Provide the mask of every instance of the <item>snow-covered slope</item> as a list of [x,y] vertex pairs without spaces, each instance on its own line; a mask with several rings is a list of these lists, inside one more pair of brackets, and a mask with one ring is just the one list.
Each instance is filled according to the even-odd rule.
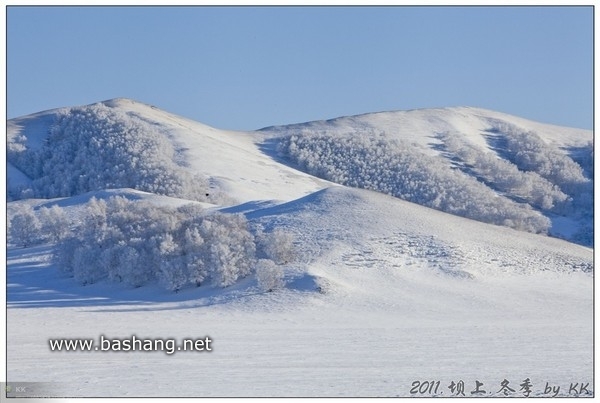
[[242,202],[265,199],[287,200],[304,195],[326,186],[326,182],[280,164],[262,152],[257,143],[259,137],[250,132],[241,132],[221,130],[161,110],[152,106],[126,99],[116,99],[104,102],[108,106],[120,109],[131,115],[138,116],[154,124],[159,124],[161,132],[168,136],[182,153],[182,159],[186,167],[195,172],[205,175],[215,187],[225,192],[237,201]]
[[592,218],[593,160],[592,132],[542,124],[500,113],[476,108],[447,108],[377,113],[261,129],[270,142],[279,144],[279,158],[313,175],[350,186],[375,190],[430,207],[462,216],[533,232],[541,232],[590,246],[593,238]]
[[[299,243],[301,261],[320,260],[326,255],[332,260],[330,264],[345,267],[375,267],[391,271],[413,265],[446,275],[469,278],[506,272],[517,273],[529,273],[541,271],[573,272],[578,271],[592,273],[592,253],[591,249],[560,240],[468,220],[371,191],[338,187],[331,187],[292,202],[264,208],[247,213],[248,218],[263,222],[266,227],[281,226],[294,231]],[[345,252],[331,256],[332,251],[340,252],[341,248]]]
[[[264,154],[256,143],[257,136],[250,133],[219,130],[197,122],[163,111],[155,107],[128,99],[119,98],[103,102],[102,105],[119,112],[121,119],[131,119],[147,125],[171,142],[175,151],[173,159],[177,164],[192,172],[203,176],[209,180],[210,187],[224,192],[232,198],[232,202],[243,202],[260,199],[275,199],[286,200],[304,195],[324,187],[326,182],[283,165]],[[8,144],[17,144],[32,150],[40,149],[58,113],[69,113],[69,107],[11,120],[8,125]],[[16,178],[9,174],[9,183],[18,182]]]
[[[281,144],[293,136],[321,136],[341,143],[345,137],[374,135],[383,143],[398,141],[414,157],[432,158],[432,165],[459,171],[470,185],[478,175],[467,162],[471,148],[510,164],[506,145],[492,140],[532,130],[550,147],[552,159],[579,153],[584,166],[591,132],[549,126],[490,111],[465,108],[378,113],[247,132],[222,131],[129,99],[115,99],[86,108],[64,108],[8,121],[8,180],[17,199],[8,203],[9,219],[24,206],[31,206],[34,213],[57,205],[74,221],[81,220],[89,201],[121,196],[131,201],[175,209],[192,202],[208,212],[243,213],[250,227],[293,234],[294,258],[282,266],[286,286],[273,292],[262,292],[254,273],[223,289],[208,283],[169,292],[153,281],[136,288],[106,278],[83,287],[63,272],[52,257],[55,245],[47,244],[23,248],[10,244],[7,255],[7,369],[9,382],[46,382],[45,396],[203,396],[453,396],[458,392],[450,387],[464,381],[464,394],[470,396],[480,381],[486,396],[504,396],[503,381],[510,381],[509,396],[523,396],[525,380],[529,380],[532,396],[548,396],[548,385],[559,396],[575,395],[570,386],[576,383],[578,392],[593,391],[593,249],[576,243],[461,217],[374,191],[348,187],[311,175],[308,168],[282,151]],[[213,352],[50,352],[49,338],[88,338],[97,341],[101,335],[111,338],[204,338],[214,339]],[[55,158],[71,146],[67,133],[89,142],[96,138],[68,126],[71,114],[113,140],[63,164],[72,171],[92,160],[96,167],[108,158],[123,169],[102,165],[103,172],[79,170],[76,177],[66,170],[56,180],[54,166],[42,168],[39,157]],[[587,218],[537,209],[511,196],[510,203],[522,203],[523,210],[562,223],[575,233]],[[143,139],[154,154],[144,154],[137,145],[119,143],[119,129],[127,139]],[[492,197],[502,198],[509,194],[483,180]],[[195,200],[181,195],[190,183],[201,184],[193,193]],[[128,172],[112,186],[100,186],[118,172]],[[112,151],[94,161],[94,152]],[[177,179],[189,174],[190,182]],[[174,183],[162,187],[165,178]],[[165,172],[153,172],[160,165]]]

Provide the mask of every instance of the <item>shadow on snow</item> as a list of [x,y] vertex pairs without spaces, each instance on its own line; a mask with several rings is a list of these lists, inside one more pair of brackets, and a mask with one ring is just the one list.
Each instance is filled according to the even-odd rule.
[[[7,308],[52,308],[75,307],[103,308],[94,310],[121,312],[132,311],[155,311],[185,309],[227,304],[268,293],[259,290],[256,286],[256,281],[252,275],[229,287],[223,288],[208,285],[186,288],[176,292],[166,290],[156,283],[135,288],[119,283],[103,280],[97,283],[84,286],[77,283],[75,279],[60,271],[50,260],[53,246],[44,245],[29,248],[19,249],[7,249]],[[300,292],[315,292],[316,287],[311,275],[305,274],[300,277],[288,279],[286,290]]]

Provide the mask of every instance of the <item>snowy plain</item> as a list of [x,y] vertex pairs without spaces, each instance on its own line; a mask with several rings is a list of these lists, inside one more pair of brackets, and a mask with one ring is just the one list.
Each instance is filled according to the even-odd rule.
[[[284,397],[451,396],[458,393],[448,387],[463,380],[468,397],[480,381],[486,396],[505,396],[502,381],[510,381],[508,396],[524,396],[522,385],[529,378],[532,396],[552,396],[547,387],[559,387],[558,396],[574,396],[573,390],[593,392],[593,249],[555,238],[469,220],[375,192],[341,186],[310,175],[283,163],[265,142],[276,129],[245,133],[217,130],[140,103],[121,99],[105,103],[158,124],[180,151],[190,170],[207,175],[212,185],[236,200],[231,206],[202,205],[208,209],[244,213],[248,220],[268,228],[283,228],[294,234],[298,258],[285,267],[286,288],[270,292],[260,292],[252,275],[225,289],[209,286],[170,292],[153,283],[136,289],[106,280],[83,287],[66,275],[51,261],[52,245],[25,247],[7,246],[7,381],[51,383],[53,396],[72,397],[210,397]],[[201,338],[209,335],[213,342],[212,352],[66,352],[50,352],[49,338],[126,338],[135,335],[141,338]],[[483,130],[477,114],[500,114],[470,108],[451,110],[411,112],[437,117],[428,123],[403,116],[406,133],[438,131],[431,125],[448,125],[463,132]],[[118,194],[156,204],[178,205],[187,201],[128,189],[111,189],[51,200],[35,199],[9,202],[8,211],[20,202],[37,206],[57,204],[76,217],[86,200]],[[529,125],[548,133],[549,141],[585,144],[580,131],[547,126],[501,115],[513,123]],[[41,120],[22,118],[9,124],[9,137],[50,123],[46,113]],[[393,125],[391,114],[340,119],[344,121],[373,119]],[[418,146],[432,154],[431,138],[411,136]],[[9,173],[19,183],[26,183],[23,173],[10,166]],[[39,131],[27,141],[41,142]],[[423,394],[418,389],[426,381],[428,388]]]

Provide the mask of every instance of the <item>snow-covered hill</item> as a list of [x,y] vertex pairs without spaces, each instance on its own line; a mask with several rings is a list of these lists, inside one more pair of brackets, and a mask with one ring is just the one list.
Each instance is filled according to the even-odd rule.
[[499,113],[475,108],[455,108],[376,113],[294,125],[267,128],[256,132],[221,131],[129,99],[116,99],[85,107],[65,108],[36,114],[8,121],[8,192],[10,197],[64,197],[101,189],[126,187],[176,197],[229,205],[257,200],[292,200],[335,183],[374,190],[464,217],[537,233],[545,233],[590,246],[593,238],[592,214],[592,132],[546,125]]
[[590,246],[593,236],[592,219],[593,159],[592,132],[546,125],[499,113],[475,108],[447,108],[369,114],[301,124],[266,128],[262,130],[279,147],[280,158],[309,173],[345,185],[375,190],[430,207],[469,218],[537,233],[546,233]]
[[[9,225],[27,223],[27,217],[62,217],[87,240],[77,248],[101,246],[88,266],[102,269],[100,262],[149,262],[134,268],[148,280],[135,286],[118,280],[128,267],[112,266],[84,286],[52,256],[62,243],[43,238],[40,245],[8,244],[7,288],[8,382],[46,382],[46,396],[449,396],[461,394],[452,385],[462,384],[468,397],[481,381],[486,396],[524,396],[526,379],[533,396],[568,396],[593,390],[593,253],[586,245],[592,226],[591,206],[585,205],[593,178],[589,132],[545,125],[490,111],[465,108],[380,113],[245,132],[222,131],[129,99],[117,99],[86,107],[62,108],[8,121]],[[211,269],[194,258],[214,262],[228,255],[230,228],[247,237],[255,236],[257,259],[268,260],[278,230],[293,237],[293,255],[269,266],[282,270],[285,287],[266,293],[255,270],[225,288],[209,282],[166,289],[160,285],[165,270]],[[214,341],[213,352],[51,352],[49,338],[128,338],[134,335],[145,338],[196,338],[210,336]],[[466,210],[506,208],[508,222],[487,223],[465,217],[451,200],[466,203]],[[520,218],[533,223],[551,220],[550,233],[580,242],[569,242],[518,226]],[[219,226],[215,215],[240,214],[235,227]],[[573,170],[570,177],[545,168],[550,161]],[[428,206],[416,203],[439,191],[445,197]],[[157,255],[170,264],[153,269]],[[508,380],[512,392],[501,387]]]
[[[214,190],[223,192],[232,199],[228,203],[265,199],[279,199],[286,200],[304,195],[324,187],[326,182],[278,163],[261,151],[257,144],[258,134],[219,130],[136,101],[120,98],[85,107],[64,108],[11,120],[8,125],[8,136],[9,162],[23,170],[33,168],[28,160],[21,161],[25,152],[41,150],[53,127],[56,134],[55,142],[47,146],[55,153],[65,134],[73,136],[71,122],[74,114],[83,110],[88,114],[77,122],[80,128],[87,123],[90,136],[105,137],[111,127],[94,127],[99,120],[103,122],[108,118],[122,124],[116,128],[131,134],[130,142],[150,138],[155,141],[161,141],[161,146],[167,147],[163,140],[168,140],[172,149],[163,161],[169,160],[173,167],[201,176],[208,181],[207,194]],[[130,159],[132,153],[143,162],[153,163],[154,154],[137,155],[141,150],[133,149],[119,156],[120,149],[115,146],[110,150],[114,153],[106,157],[113,159],[120,156]],[[14,168],[9,176],[9,194],[18,192],[18,185],[25,181]],[[69,176],[73,173],[54,169],[49,173],[59,176]],[[42,178],[46,172],[39,171],[29,175],[30,179]],[[80,136],[82,150],[91,146],[83,141],[89,140],[87,136]],[[96,175],[95,167],[91,166],[89,171],[77,174],[88,176]],[[64,128],[56,128],[58,117],[64,118]],[[73,195],[73,189],[65,189],[61,196]],[[140,187],[139,181],[131,181],[129,187]],[[85,191],[99,190],[100,184],[85,189]],[[78,161],[80,167],[84,167],[86,161]],[[75,159],[74,153],[65,157]],[[39,191],[44,192],[44,183]],[[122,170],[115,169],[115,175]],[[163,163],[160,168],[167,169]]]

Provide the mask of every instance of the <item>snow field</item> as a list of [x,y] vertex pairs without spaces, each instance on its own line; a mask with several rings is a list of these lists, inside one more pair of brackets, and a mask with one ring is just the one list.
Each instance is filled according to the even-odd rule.
[[[248,296],[226,304],[203,305],[198,301],[103,305],[100,301],[90,306],[34,309],[9,309],[9,341],[8,360],[9,380],[26,379],[30,381],[58,382],[59,395],[86,396],[407,396],[414,380],[485,382],[488,391],[504,379],[515,382],[529,377],[537,388],[544,382],[558,383],[591,381],[592,365],[591,342],[592,334],[589,280],[575,276],[566,281],[546,274],[524,279],[519,276],[474,283],[413,274],[404,278],[385,278],[390,290],[379,297],[381,278],[372,279],[371,272],[349,278],[360,290],[343,288],[344,293],[306,295],[294,290]],[[50,353],[47,344],[47,337],[75,337],[98,338],[100,334],[112,337],[200,337],[208,335],[214,340],[212,353],[179,352],[169,356],[162,352],[113,353],[109,352]],[[559,292],[548,293],[548,289],[555,289],[558,281],[562,287]],[[47,371],[39,362],[51,364],[52,371]],[[33,322],[40,331],[30,331]],[[378,291],[370,289],[377,282]],[[572,305],[582,307],[574,311]]]

